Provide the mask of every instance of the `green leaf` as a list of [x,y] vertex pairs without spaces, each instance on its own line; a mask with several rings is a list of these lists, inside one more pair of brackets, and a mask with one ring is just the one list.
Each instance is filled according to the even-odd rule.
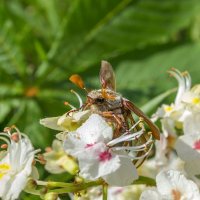
[[190,24],[190,20],[196,15],[199,10],[200,4],[198,0],[184,1],[178,2],[175,0],[165,0],[161,2],[154,0],[143,0],[137,1],[121,0],[99,1],[87,0],[83,1],[77,0],[73,10],[69,15],[64,37],[57,53],[57,60],[62,61],[61,65],[65,64],[65,68],[73,67],[73,71],[81,71],[98,62],[102,59],[107,59],[115,57],[137,48],[141,48],[148,44],[157,43],[165,43],[178,33],[179,30],[185,28]]
[[[39,121],[42,117],[41,109],[36,101],[30,99],[26,101],[26,106],[25,111],[23,114],[23,118],[25,118],[23,121],[23,123],[26,123],[26,127],[25,127],[24,131],[30,138],[34,145],[34,146],[39,147],[43,147],[43,148],[50,145],[51,142],[50,142],[52,138],[48,130],[48,129],[43,128],[39,123]],[[18,123],[19,125],[23,127],[24,126],[21,122],[20,124]]]
[[2,122],[9,113],[11,111],[11,107],[8,102],[2,101],[0,101],[0,124]]
[[132,183],[135,184],[143,184],[149,186],[156,186],[156,181],[154,179],[147,177],[143,176],[139,176],[139,178]]
[[166,98],[173,93],[176,92],[176,89],[173,89],[169,90],[155,97],[149,101],[144,105],[141,107],[141,109],[145,114],[146,112],[146,114],[150,112],[156,107]]
[[127,77],[125,78],[117,79],[118,86],[120,90],[126,89],[135,90],[139,89],[144,91],[148,91],[151,94],[155,95],[160,93],[171,88],[174,88],[177,84],[175,79],[168,76],[167,78],[167,72],[171,67],[175,67],[181,71],[188,70],[192,77],[193,83],[199,82],[199,57],[198,57],[200,49],[200,43],[191,43],[187,44],[181,45],[167,49],[163,49],[157,52],[154,52],[154,54],[146,57],[145,59],[135,60],[131,60],[122,62],[117,66],[116,75],[118,77]]

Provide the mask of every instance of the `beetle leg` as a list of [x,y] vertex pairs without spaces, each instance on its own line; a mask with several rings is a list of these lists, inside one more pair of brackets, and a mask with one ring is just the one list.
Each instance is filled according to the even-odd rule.
[[124,100],[122,102],[125,108],[135,113],[137,116],[142,117],[151,130],[152,131],[152,135],[153,135],[155,139],[159,140],[160,139],[160,135],[158,127],[143,113],[140,109],[136,107],[133,103],[126,99],[122,99]]
[[107,112],[102,112],[102,116],[108,118],[114,119],[116,123],[116,130],[115,130],[113,138],[115,138],[119,136],[120,134],[120,130],[123,126],[123,122],[121,120],[117,115],[112,112],[106,111]]

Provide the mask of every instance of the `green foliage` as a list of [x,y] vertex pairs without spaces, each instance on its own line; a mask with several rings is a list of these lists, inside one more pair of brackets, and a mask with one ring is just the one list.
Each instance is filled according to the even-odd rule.
[[101,59],[108,59],[113,65],[117,73],[118,90],[137,104],[141,105],[160,93],[175,86],[175,82],[168,79],[165,73],[171,66],[190,71],[196,82],[198,78],[199,37],[200,33],[199,18],[200,4],[199,0],[165,0],[161,1],[157,0],[113,0],[105,1],[83,0],[64,1],[42,0],[31,1],[27,0],[2,0],[0,6],[0,117],[1,129],[7,125],[15,124],[30,136],[35,146],[45,147],[50,144],[53,133],[39,125],[39,118],[63,114],[68,109],[63,105],[63,101],[69,101],[76,105],[75,97],[68,90],[74,87],[67,79],[72,73],[80,73],[84,78],[88,87],[98,87],[98,76],[99,67]]

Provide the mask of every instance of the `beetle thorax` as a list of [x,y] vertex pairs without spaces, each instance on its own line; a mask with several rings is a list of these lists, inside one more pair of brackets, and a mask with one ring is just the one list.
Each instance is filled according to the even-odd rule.
[[102,91],[101,89],[99,90],[92,90],[92,91],[88,93],[87,97],[89,102],[91,103],[91,109],[94,110],[103,112],[108,111],[113,111],[121,108],[122,106],[122,96],[117,93],[111,90],[106,89],[105,92],[106,96],[105,97],[102,93]]

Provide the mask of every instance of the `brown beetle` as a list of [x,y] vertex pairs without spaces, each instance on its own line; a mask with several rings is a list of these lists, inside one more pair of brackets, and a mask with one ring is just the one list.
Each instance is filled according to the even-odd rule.
[[[160,135],[159,130],[155,124],[135,105],[133,103],[116,92],[116,88],[115,75],[111,65],[106,61],[101,61],[100,77],[101,89],[91,91],[87,93],[87,97],[86,101],[80,109],[85,110],[89,109],[92,113],[96,113],[104,117],[106,120],[114,125],[114,138],[118,137],[129,130],[135,124],[135,120],[133,114],[140,118],[149,128],[154,138],[158,140],[160,139]],[[137,141],[133,143],[127,143],[121,145],[131,146],[141,144],[145,144],[149,137],[149,133],[145,132],[141,137],[137,138]],[[81,78],[77,75],[71,75],[70,80],[81,88],[85,89],[84,83]],[[142,157],[146,152],[138,152],[136,156]],[[144,159],[141,160],[137,166],[138,166],[142,163]],[[137,131],[137,125],[133,130]],[[148,151],[148,145],[147,148]]]

